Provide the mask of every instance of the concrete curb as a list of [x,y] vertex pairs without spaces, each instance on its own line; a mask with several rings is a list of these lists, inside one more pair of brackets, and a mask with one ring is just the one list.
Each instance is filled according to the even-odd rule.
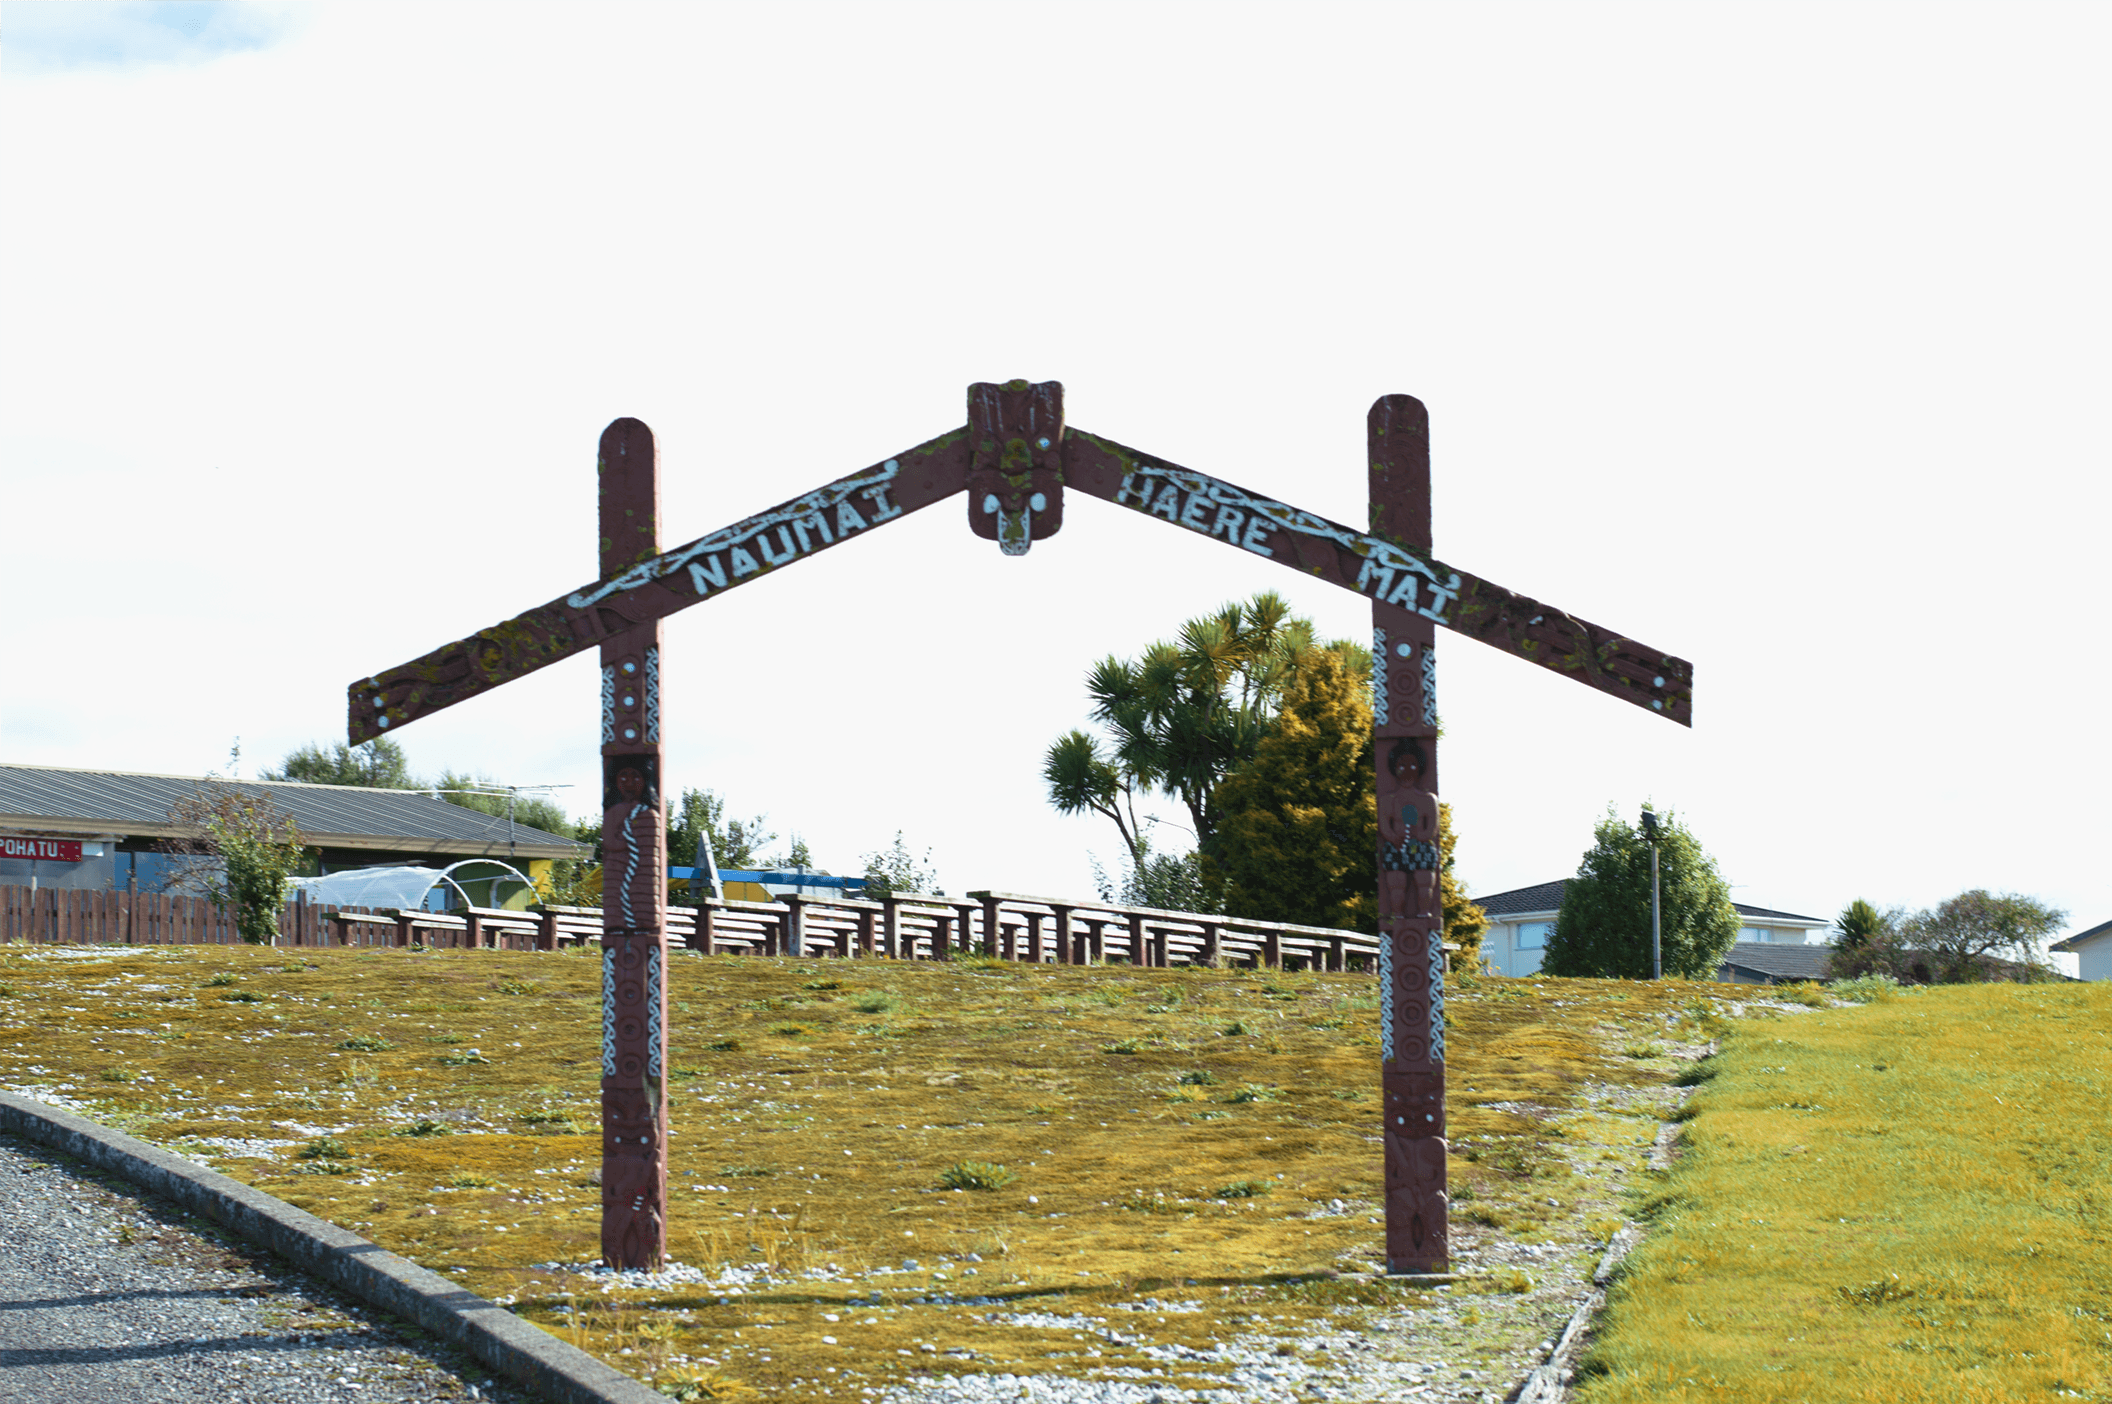
[[487,1300],[364,1239],[264,1193],[149,1144],[26,1097],[0,1091],[0,1128],[66,1153],[216,1221],[242,1237],[266,1247],[302,1269],[445,1340],[495,1370],[559,1404],[667,1404],[663,1395]]

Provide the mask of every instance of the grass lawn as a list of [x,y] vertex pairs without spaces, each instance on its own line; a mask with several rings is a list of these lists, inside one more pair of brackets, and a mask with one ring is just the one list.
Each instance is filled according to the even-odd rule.
[[1379,1260],[1375,983],[1361,975],[680,956],[673,962],[671,1253],[684,1267],[648,1284],[598,1276],[598,962],[568,953],[14,947],[0,953],[0,1081],[197,1157],[494,1297],[630,1372],[699,1397],[880,1398],[946,1373],[1063,1375],[1210,1390],[1233,1400],[1498,1395],[1523,1373],[1584,1292],[1584,1275],[1650,1179],[1643,1162],[1722,986],[1463,980],[1450,1001],[1455,1252],[1470,1280],[1431,1292],[1374,1279]]
[[2112,1397],[2112,985],[1955,986],[1893,996],[1875,1005],[1738,1025],[1689,1106],[1688,1146],[1662,1193],[1652,1231],[1615,1292],[1580,1397],[1587,1403],[1700,1400],[1980,1401]]

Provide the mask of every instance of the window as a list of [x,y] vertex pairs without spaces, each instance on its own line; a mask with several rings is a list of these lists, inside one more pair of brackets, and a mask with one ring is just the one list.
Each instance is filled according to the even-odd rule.
[[1550,922],[1520,923],[1517,929],[1517,937],[1516,944],[1518,949],[1544,949],[1547,937],[1553,928],[1554,923]]
[[1773,932],[1766,928],[1742,927],[1738,932],[1737,941],[1747,943],[1770,943],[1773,939]]

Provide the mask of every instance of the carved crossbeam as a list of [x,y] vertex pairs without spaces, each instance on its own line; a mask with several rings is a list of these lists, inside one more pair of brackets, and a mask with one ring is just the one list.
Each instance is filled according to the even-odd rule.
[[[1063,424],[1060,387],[1048,382],[1021,396],[1012,385],[973,387],[970,406],[989,422],[973,430],[965,426],[586,586],[425,656],[351,684],[347,694],[351,742],[361,743],[860,536],[968,488],[972,474],[992,487],[970,505],[971,523],[1015,553],[1061,525],[1061,489],[1067,486],[1386,603],[1680,723],[1692,725],[1692,664],[1469,574],[1392,535],[1356,530],[1247,489]],[[1037,416],[1037,431],[1016,463],[1005,460],[999,413],[1008,421]],[[1027,505],[1039,489],[1047,506],[1036,511]],[[1000,506],[978,515],[994,496]]]

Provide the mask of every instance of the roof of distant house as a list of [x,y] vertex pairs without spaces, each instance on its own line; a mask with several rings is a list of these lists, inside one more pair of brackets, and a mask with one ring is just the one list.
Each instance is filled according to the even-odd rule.
[[[1471,899],[1492,917],[1499,917],[1558,911],[1562,903],[1567,880],[1559,880]],[[1734,909],[1743,917],[1791,921],[1819,926],[1830,925],[1828,919],[1807,916],[1733,902]]]
[[[183,830],[169,819],[171,807],[197,793],[228,789],[262,797],[293,818],[303,841],[309,845],[387,851],[492,856],[506,853],[510,837],[508,820],[442,801],[422,791],[181,776],[0,764],[0,828],[55,835],[115,834],[148,839],[176,838]],[[515,823],[510,838],[518,857],[540,859],[576,857],[583,851],[574,840]]]
[[1730,979],[1734,973],[1770,980],[1823,980],[1826,976],[1826,961],[1835,952],[1828,946],[1739,942],[1725,956],[1718,972],[1718,979]]
[[2112,921],[2108,921],[2052,944],[2049,949],[2056,952],[2078,952],[2082,944],[2112,934]]

